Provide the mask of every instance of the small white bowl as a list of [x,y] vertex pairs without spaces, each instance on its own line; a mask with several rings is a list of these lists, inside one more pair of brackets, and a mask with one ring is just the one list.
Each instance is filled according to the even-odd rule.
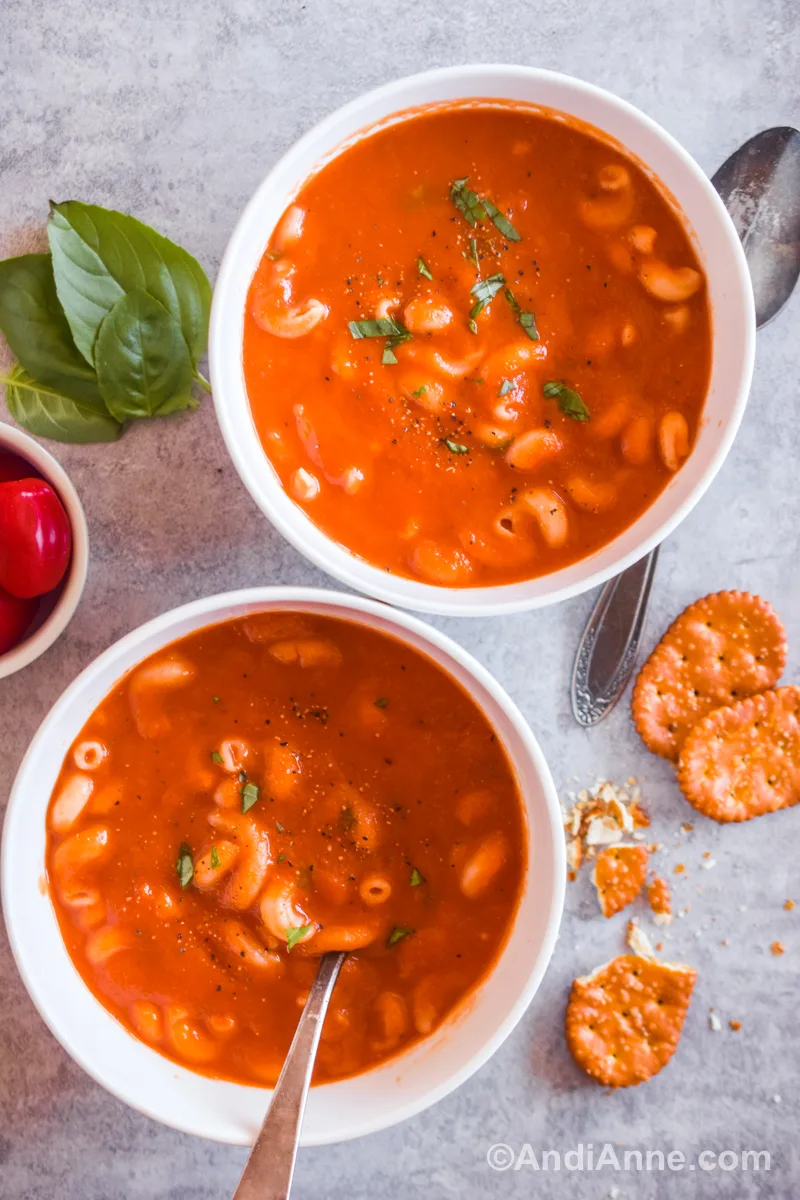
[[54,457],[29,435],[5,423],[0,423],[0,448],[13,452],[28,462],[56,491],[66,511],[72,531],[72,555],[67,575],[51,597],[41,597],[39,612],[29,633],[22,641],[0,656],[0,679],[7,677],[26,667],[44,653],[64,631],[78,606],[85,584],[88,566],[89,544],[87,522],[77,491],[66,473]]
[[[575,78],[535,68],[497,65],[467,65],[436,70],[402,79],[365,94],[332,114],[299,140],[273,168],[244,211],[229,242],[215,286],[210,333],[210,371],[218,420],[236,469],[255,500],[276,527],[308,560],[360,592],[418,611],[459,616],[500,614],[544,606],[585,592],[628,567],[661,542],[699,501],[724,461],[740,423],[749,390],[754,359],[755,321],[751,284],[741,243],[718,194],[697,164],[665,130],[627,102]],[[326,535],[284,491],[261,446],[247,399],[242,360],[243,326],[248,289],[277,220],[309,175],[364,129],[411,108],[437,102],[479,99],[511,101],[559,110],[597,127],[632,152],[665,186],[681,208],[705,271],[713,319],[713,367],[701,427],[690,458],[648,510],[608,545],[576,563],[545,576],[513,584],[469,589],[444,588],[393,575],[366,562]]]
[[129,1105],[164,1123],[200,1136],[237,1144],[251,1144],[264,1116],[269,1091],[207,1078],[176,1065],[133,1037],[98,1002],[80,978],[65,949],[50,899],[45,886],[46,809],[65,753],[92,711],[126,671],[160,648],[193,630],[254,611],[289,608],[342,617],[386,632],[426,654],[466,688],[493,724],[512,762],[526,805],[529,865],[520,905],[505,948],[488,978],[444,1027],[402,1056],[357,1077],[312,1089],[303,1129],[302,1144],[317,1145],[348,1139],[390,1126],[417,1113],[449,1093],[479,1068],[512,1031],[538,989],[556,940],[563,903],[566,871],[564,841],[557,795],[542,752],[518,709],[488,671],[452,640],[413,617],[367,599],[315,589],[259,588],[203,599],[152,620],[107,650],[68,688],[42,724],[21,765],[8,805],[2,841],[2,903],[11,946],[24,982],[42,1017],[69,1054],[98,1082]]

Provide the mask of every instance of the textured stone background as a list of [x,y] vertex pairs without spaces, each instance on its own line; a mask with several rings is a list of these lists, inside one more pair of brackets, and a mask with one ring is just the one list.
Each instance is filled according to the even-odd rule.
[[[407,0],[393,5],[324,0],[137,0],[2,0],[0,10],[0,252],[14,252],[40,237],[48,198],[80,198],[129,210],[195,251],[212,276],[242,205],[278,155],[317,119],[365,89],[422,68],[469,61],[517,62],[561,69],[610,88],[661,121],[710,173],[739,143],[764,126],[800,122],[800,38],[797,0],[622,0],[582,3],[559,0]],[[668,953],[698,967],[698,985],[677,1058],[659,1078],[636,1090],[609,1096],[582,1076],[566,1053],[560,1027],[569,980],[620,951],[623,919],[602,923],[587,878],[570,887],[562,935],[546,982],[514,1037],[475,1078],[432,1111],[389,1132],[344,1146],[301,1152],[294,1193],[301,1200],[332,1198],[483,1197],[638,1197],[796,1197],[800,1191],[796,1129],[799,1055],[796,994],[800,914],[783,911],[784,899],[800,892],[795,847],[800,809],[728,830],[697,819],[692,835],[676,833],[690,816],[666,767],[639,746],[624,707],[591,735],[578,730],[568,712],[567,679],[576,640],[593,600],[585,597],[544,612],[495,620],[437,621],[486,663],[519,702],[547,753],[557,781],[640,775],[668,867],[682,860],[688,872],[674,883],[676,902],[692,911],[668,931]],[[149,617],[198,596],[252,583],[327,583],[274,533],[249,499],[228,460],[208,401],[196,415],[134,429],[115,447],[55,448],[83,496],[91,526],[92,560],[86,596],[66,637],[32,668],[0,685],[0,806],[4,801],[25,746],[59,692],[100,650]],[[245,1152],[175,1134],[126,1108],[90,1081],[48,1034],[28,999],[0,934],[0,1197],[19,1200],[211,1200],[232,1193]],[[772,599],[788,622],[791,679],[800,665],[798,537],[798,295],[777,322],[759,335],[755,382],[741,434],[717,482],[662,553],[650,625],[651,639],[687,601],[721,587],[750,588]],[[485,1149],[497,1141],[565,1151],[579,1142],[682,1150],[766,1148],[773,1157],[769,1175],[686,1171],[677,1179],[665,1174],[491,1172]],[[725,1019],[723,1033],[707,1029],[710,1005]],[[714,871],[698,869],[705,849],[717,859]],[[767,947],[779,937],[787,955],[774,959]],[[726,1029],[729,1017],[743,1021],[739,1034]]]

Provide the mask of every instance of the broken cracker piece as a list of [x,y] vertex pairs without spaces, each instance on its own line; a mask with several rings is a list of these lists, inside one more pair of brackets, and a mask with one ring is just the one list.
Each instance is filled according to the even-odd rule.
[[786,634],[778,615],[766,601],[749,593],[735,591],[712,594],[688,606],[670,627],[640,671],[631,699],[634,724],[646,746],[654,753],[676,761],[689,730],[711,711],[776,685],[786,664]]
[[604,916],[611,917],[632,903],[643,887],[646,878],[649,856],[647,848],[641,845],[612,844],[606,847],[598,853],[593,876],[593,881],[597,890],[599,903]]
[[638,955],[646,959],[656,961],[656,955],[648,936],[639,925],[636,917],[629,919],[626,931],[626,940],[629,947]]
[[663,1068],[675,1052],[694,988],[696,972],[688,966],[649,961],[633,955],[622,955],[592,973],[573,982],[565,1019],[566,1043],[578,1065],[601,1084],[612,1087],[632,1086],[648,1080]]
[[653,915],[653,920],[655,924],[662,927],[670,924],[672,920],[671,897],[668,883],[664,877],[655,877],[648,886],[648,899]]
[[782,942],[777,940],[770,944],[770,950],[774,956],[782,956],[785,952],[785,948]]
[[681,751],[678,769],[678,783],[688,801],[702,813],[720,822],[737,822],[792,806],[800,801],[800,687],[788,686],[769,691],[715,711],[701,720],[688,735]]

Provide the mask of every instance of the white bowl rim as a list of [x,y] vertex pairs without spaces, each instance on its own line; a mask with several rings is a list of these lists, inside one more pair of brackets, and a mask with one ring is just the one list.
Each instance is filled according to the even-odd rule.
[[[472,1057],[437,1086],[383,1116],[315,1137],[300,1136],[302,1146],[333,1144],[376,1132],[411,1118],[451,1093],[483,1066],[514,1030],[536,994],[551,958],[558,935],[564,905],[566,881],[566,855],[559,798],[543,752],[519,708],[488,669],[450,637],[415,616],[372,599],[326,589],[277,585],[242,589],[195,600],[151,619],[107,648],[77,676],[51,708],[33,738],[19,768],[9,796],[0,848],[0,895],[11,951],[31,1000],[53,1036],[92,1079],[124,1103],[151,1118],[186,1133],[227,1142],[210,1126],[201,1128],[173,1112],[154,1111],[152,1107],[133,1101],[114,1077],[113,1066],[93,1059],[91,1052],[64,1035],[59,1025],[57,998],[37,986],[28,969],[23,917],[12,884],[16,838],[24,835],[24,820],[19,819],[38,757],[46,750],[51,731],[85,686],[108,669],[115,670],[115,662],[152,635],[166,634],[181,621],[207,615],[211,625],[222,610],[240,605],[317,603],[338,608],[343,619],[358,620],[360,614],[378,617],[394,626],[393,634],[404,641],[405,631],[416,635],[453,660],[486,690],[510,723],[540,783],[552,842],[553,887],[539,952],[510,1012]],[[497,962],[509,951],[507,942]],[[178,1066],[193,1078],[197,1075]],[[168,635],[160,645],[170,644]],[[249,1144],[241,1138],[235,1144]]]
[[[661,126],[631,103],[600,87],[564,73],[536,67],[484,63],[443,67],[403,77],[361,94],[328,115],[301,136],[272,167],[240,215],[223,256],[214,289],[209,337],[209,365],[217,420],[237,472],[259,508],[286,539],[310,562],[348,586],[394,605],[425,613],[463,617],[495,615],[531,610],[574,597],[607,581],[644,557],[675,530],[706,492],[725,460],[739,428],[749,393],[755,354],[755,314],[751,283],[743,248],[727,210],[707,176],[680,143]],[[404,97],[396,112],[415,106],[407,97],[408,89],[463,79],[474,90],[473,98],[480,99],[481,80],[496,76],[517,80],[558,83],[619,110],[658,138],[679,161],[684,171],[703,189],[725,233],[737,298],[746,320],[739,385],[730,401],[729,415],[713,457],[684,500],[649,534],[605,566],[591,570],[592,555],[554,573],[523,582],[537,584],[589,563],[586,576],[544,590],[538,595],[507,594],[521,583],[463,589],[438,586],[387,573],[324,534],[319,546],[310,544],[310,518],[300,509],[301,519],[287,507],[285,512],[268,498],[262,480],[247,462],[223,396],[240,366],[241,344],[233,345],[225,323],[227,295],[241,256],[252,258],[248,230],[270,191],[274,177],[343,120],[356,116],[368,104]],[[455,604],[452,596],[470,592],[468,608]],[[595,552],[602,555],[616,539]],[[252,262],[254,272],[261,254]]]
[[0,449],[8,449],[30,462],[54,488],[65,507],[71,526],[73,547],[68,580],[55,606],[38,629],[4,654],[0,654],[0,679],[9,677],[35,661],[60,637],[74,615],[82,595],[88,571],[89,541],[87,520],[77,490],[64,469],[54,456],[29,435],[4,422],[0,422]]

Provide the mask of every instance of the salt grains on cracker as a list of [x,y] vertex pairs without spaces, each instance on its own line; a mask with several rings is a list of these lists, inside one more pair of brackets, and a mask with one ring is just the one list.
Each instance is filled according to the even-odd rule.
[[678,783],[688,801],[703,814],[721,822],[738,822],[794,805],[800,801],[800,688],[788,685],[716,710],[699,722],[688,735],[681,751],[678,769]]
[[786,663],[786,635],[777,613],[765,600],[748,593],[733,591],[710,595],[690,605],[670,627],[639,673],[632,697],[632,710],[635,726],[646,746],[654,753],[675,761],[690,729],[716,707],[727,705],[776,685]]
[[633,1086],[648,1080],[663,1068],[675,1052],[694,988],[696,972],[688,966],[650,961],[634,955],[624,955],[616,958],[590,975],[574,980],[566,1012],[565,1027],[567,1044],[577,1064],[602,1085],[613,1087]]
[[632,903],[644,885],[648,868],[649,852],[644,845],[617,844],[605,847],[597,855],[593,877],[601,910],[605,917],[611,917]]

